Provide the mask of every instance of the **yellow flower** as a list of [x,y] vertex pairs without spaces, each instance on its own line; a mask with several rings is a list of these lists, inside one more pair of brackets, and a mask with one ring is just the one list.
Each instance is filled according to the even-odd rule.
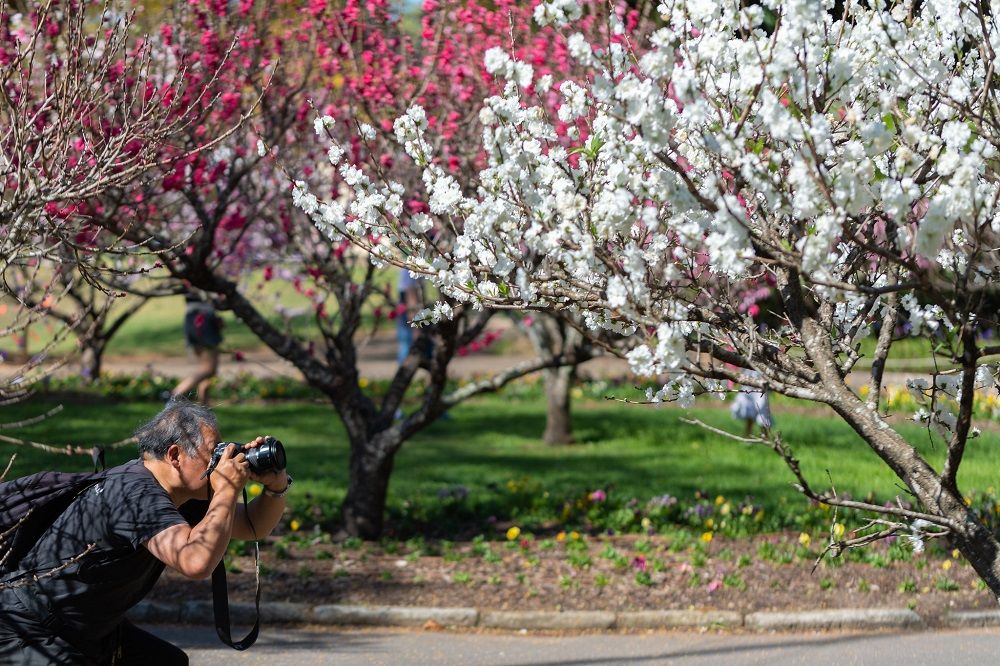
[[830,505],[821,502],[820,504],[819,502],[819,507],[822,511],[827,512],[830,510]]
[[260,495],[262,491],[262,485],[254,483],[249,486],[248,492],[251,497],[256,497]]
[[516,540],[520,535],[521,531],[520,528],[516,526],[512,526],[507,530],[506,535],[507,539],[510,541]]
[[557,542],[561,542],[565,540],[567,534],[563,531],[561,531],[557,533],[556,537],[555,537]]
[[967,497],[963,497],[963,501],[966,506],[970,506],[972,502],[971,498]]
[[577,541],[575,540],[580,540],[581,536],[578,531],[572,531],[569,536],[572,540]]
[[952,566],[952,561],[949,559],[947,559],[942,562],[941,567],[945,571],[949,570]]
[[367,388],[368,387],[370,382],[367,378],[363,377],[361,377],[358,381],[358,386],[363,389]]
[[805,547],[809,547],[811,540],[811,536],[805,532],[801,532],[798,540],[801,545]]
[[710,530],[714,528],[714,520],[711,518],[709,518],[705,520],[704,525],[705,528]]
[[834,537],[838,539],[842,538],[845,532],[845,526],[841,523],[835,523],[833,529],[833,533]]
[[301,523],[296,519],[292,519],[289,525],[291,530],[293,531],[297,531],[300,529]]
[[716,497],[714,502],[716,506],[723,504],[725,502],[725,498],[721,495],[720,495]]
[[954,548],[951,554],[952,559],[958,560],[960,558],[961,554],[959,550]]
[[584,395],[582,388],[578,387],[574,387],[571,391],[572,398],[577,399],[583,399]]
[[645,530],[646,530],[650,529],[652,525],[652,522],[648,517],[644,517],[641,521],[641,527]]
[[760,510],[755,513],[754,518],[755,522],[762,522],[764,518],[764,510]]
[[749,515],[753,514],[753,507],[750,505],[745,505],[741,510],[742,515],[749,516]]
[[706,542],[707,543],[712,541],[713,539],[713,532],[709,531],[707,531],[703,533],[701,537],[702,541]]
[[720,513],[725,516],[730,514],[731,510],[731,506],[730,503],[726,502],[722,506],[720,510]]

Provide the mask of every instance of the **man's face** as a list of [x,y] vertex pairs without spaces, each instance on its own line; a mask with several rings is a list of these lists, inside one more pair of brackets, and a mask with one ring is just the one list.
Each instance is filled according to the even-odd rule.
[[180,453],[181,477],[184,485],[200,499],[207,499],[207,490],[210,482],[207,477],[202,478],[210,463],[215,444],[220,440],[220,434],[217,429],[207,425],[202,426],[202,438],[196,454],[189,456],[183,448]]

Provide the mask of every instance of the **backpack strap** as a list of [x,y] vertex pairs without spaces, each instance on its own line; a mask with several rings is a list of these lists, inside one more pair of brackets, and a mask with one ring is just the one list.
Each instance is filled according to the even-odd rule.
[[100,446],[94,446],[91,451],[91,455],[95,473],[106,470],[105,449]]

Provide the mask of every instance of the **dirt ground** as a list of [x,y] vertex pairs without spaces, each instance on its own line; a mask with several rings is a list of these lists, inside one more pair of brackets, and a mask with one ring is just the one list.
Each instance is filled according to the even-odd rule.
[[[263,600],[310,603],[455,607],[460,606],[512,610],[617,610],[708,609],[748,611],[883,607],[912,607],[933,625],[948,610],[996,608],[996,602],[967,563],[947,556],[916,556],[913,561],[893,561],[887,556],[872,562],[824,561],[813,571],[814,559],[805,556],[794,534],[732,540],[717,539],[701,548],[672,549],[668,538],[627,536],[592,537],[575,547],[555,541],[548,550],[537,541],[526,544],[494,542],[487,545],[459,544],[439,555],[408,554],[405,549],[389,553],[374,543],[349,548],[336,544],[269,546],[262,549]],[[169,571],[153,591],[153,600],[211,599],[210,582],[190,582]],[[251,601],[254,588],[253,558],[242,556],[232,560],[237,570],[228,574],[232,600]],[[874,546],[887,554],[885,546]]]

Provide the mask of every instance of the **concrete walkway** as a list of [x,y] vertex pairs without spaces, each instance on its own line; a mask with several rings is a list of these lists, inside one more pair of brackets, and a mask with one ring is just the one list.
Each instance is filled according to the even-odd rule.
[[[192,355],[166,356],[162,355],[116,356],[105,357],[104,371],[108,373],[134,375],[148,371],[164,376],[181,377],[193,373],[196,368],[196,362]],[[219,374],[223,377],[231,377],[245,372],[260,377],[286,377],[301,379],[301,374],[294,366],[267,348],[243,353],[242,360],[236,361],[233,353],[224,353],[220,360]],[[533,357],[521,351],[510,354],[479,353],[456,357],[449,366],[449,376],[462,379],[494,374]],[[370,379],[390,379],[398,367],[395,359],[396,345],[394,338],[373,339],[359,348],[359,369],[362,377]],[[632,377],[626,361],[612,356],[600,356],[580,365],[580,376],[595,378],[615,378]],[[919,373],[886,372],[884,386],[903,386],[907,378],[919,376]],[[867,372],[857,372],[850,375],[848,382],[853,388],[868,383],[870,378]],[[17,369],[13,364],[0,364],[0,377]],[[76,368],[70,365],[60,373],[75,372]]]
[[149,630],[186,649],[193,665],[218,666],[264,665],[269,666],[329,665],[344,666],[377,665],[547,666],[646,665],[663,664],[748,666],[769,664],[915,666],[925,665],[974,666],[996,663],[1000,647],[1000,633],[995,630],[975,630],[898,633],[727,634],[715,633],[662,633],[549,636],[485,633],[432,632],[416,630],[345,630],[323,631],[265,627],[257,644],[245,653],[234,652],[221,644],[210,627],[149,626]]

